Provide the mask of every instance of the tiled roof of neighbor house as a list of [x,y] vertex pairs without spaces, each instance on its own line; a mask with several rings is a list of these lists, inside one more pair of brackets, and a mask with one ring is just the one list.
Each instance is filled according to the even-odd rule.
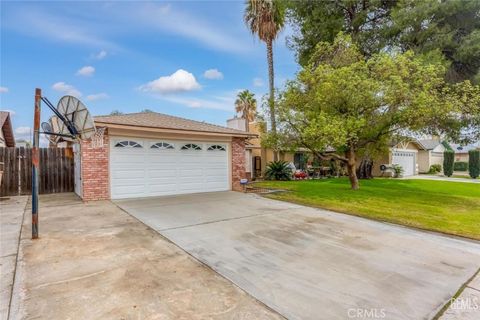
[[418,140],[423,147],[427,150],[432,150],[437,147],[437,146],[441,144],[441,141],[440,141],[436,139],[424,139],[422,140]]
[[134,113],[117,115],[95,116],[93,120],[97,123],[122,125],[131,126],[179,130],[226,134],[236,136],[253,136],[250,133],[243,131],[220,126],[203,122],[191,120],[155,112],[142,112],[140,113]]
[[15,141],[13,131],[13,129],[10,118],[10,113],[6,111],[0,111],[0,128],[3,132],[3,134],[5,141],[7,147],[14,147],[15,145]]

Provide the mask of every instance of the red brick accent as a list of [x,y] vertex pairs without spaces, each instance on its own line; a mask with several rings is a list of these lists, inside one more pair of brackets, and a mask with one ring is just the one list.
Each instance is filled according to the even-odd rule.
[[83,201],[100,200],[110,199],[109,178],[109,139],[107,129],[104,133],[103,146],[98,148],[92,148],[90,140],[82,141],[81,146],[81,164],[82,186]]
[[231,144],[232,154],[232,190],[237,191],[243,191],[243,187],[240,183],[240,179],[246,178],[245,165],[245,138],[240,138],[234,137]]

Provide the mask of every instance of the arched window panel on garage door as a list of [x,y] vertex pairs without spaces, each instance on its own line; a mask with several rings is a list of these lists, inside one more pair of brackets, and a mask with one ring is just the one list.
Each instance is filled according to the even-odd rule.
[[221,145],[210,145],[207,150],[210,151],[226,151],[226,150],[225,146]]
[[159,142],[157,143],[152,144],[151,149],[168,150],[173,150],[175,146],[167,142]]
[[121,141],[116,143],[115,146],[117,148],[142,148],[142,145],[134,141],[128,140],[124,140],[126,141]]
[[181,150],[191,151],[195,151],[202,150],[202,149],[199,145],[191,143],[190,143],[183,145],[181,148]]

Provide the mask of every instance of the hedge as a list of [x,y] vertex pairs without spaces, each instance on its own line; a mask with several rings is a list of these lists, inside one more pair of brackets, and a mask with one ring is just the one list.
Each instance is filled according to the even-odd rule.
[[447,150],[443,152],[445,153],[444,154],[443,171],[445,176],[449,177],[453,174],[454,160],[455,152],[453,151]]
[[461,161],[459,162],[455,162],[454,165],[454,171],[468,171],[468,162]]
[[474,179],[478,178],[480,175],[480,150],[470,150],[469,153],[469,172],[470,176]]

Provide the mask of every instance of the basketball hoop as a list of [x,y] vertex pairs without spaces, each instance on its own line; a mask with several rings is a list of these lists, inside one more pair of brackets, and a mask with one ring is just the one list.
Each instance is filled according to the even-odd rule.
[[[103,137],[105,128],[100,128],[96,130],[93,119],[85,105],[78,99],[72,96],[65,96],[60,99],[56,109],[53,105],[47,98],[41,95],[41,89],[37,88],[35,92],[34,121],[34,129],[32,155],[32,239],[38,239],[38,208],[39,170],[39,134],[46,134],[51,143],[56,145],[59,141],[69,141],[71,142],[90,139],[93,148],[103,147]],[[41,124],[42,133],[40,130],[41,106],[42,100],[47,105],[54,114],[48,121]]]
[[95,132],[93,136],[91,138],[91,147],[97,149],[95,148],[100,148],[104,146],[104,140],[103,142],[104,133],[106,129],[106,127],[98,127]]

